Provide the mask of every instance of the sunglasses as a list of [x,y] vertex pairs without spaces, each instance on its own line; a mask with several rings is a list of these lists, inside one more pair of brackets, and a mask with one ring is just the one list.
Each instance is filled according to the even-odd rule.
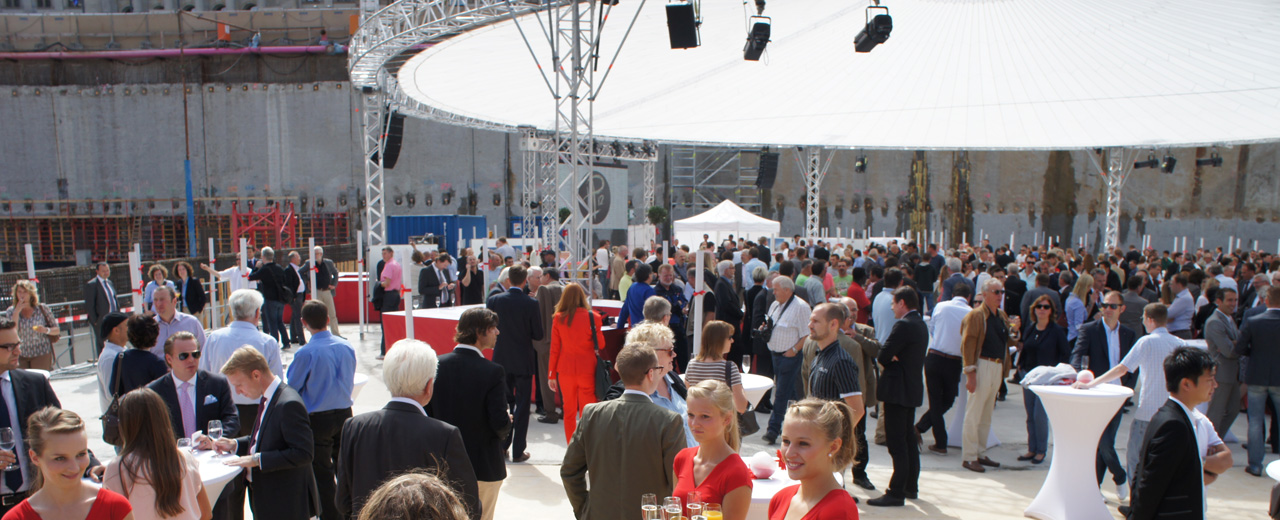
[[648,371],[659,370],[663,370],[666,368],[663,366],[656,366],[658,367],[653,367]]
[[1042,304],[1043,305],[1037,305],[1036,304],[1035,309],[1040,309],[1051,310],[1054,308],[1050,305],[1046,305]]
[[998,290],[990,291],[992,294],[1000,295],[1005,293],[1005,290],[1001,289],[997,289]]
[[201,355],[201,351],[195,351],[193,352],[183,352],[176,355],[179,361],[185,361],[190,358],[200,359]]
[[0,349],[7,350],[11,350],[20,346],[22,342],[17,342],[19,343],[14,343],[0,344]]
[[1120,305],[1122,304],[1107,303],[1103,303],[1102,302],[1101,307],[1109,309],[1117,309],[1122,306]]

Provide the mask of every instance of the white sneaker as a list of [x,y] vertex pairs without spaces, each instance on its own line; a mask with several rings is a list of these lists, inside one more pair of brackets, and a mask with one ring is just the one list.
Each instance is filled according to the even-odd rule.
[[1118,500],[1122,502],[1128,500],[1129,496],[1129,487],[1127,483],[1123,484],[1118,484],[1116,489],[1117,495]]

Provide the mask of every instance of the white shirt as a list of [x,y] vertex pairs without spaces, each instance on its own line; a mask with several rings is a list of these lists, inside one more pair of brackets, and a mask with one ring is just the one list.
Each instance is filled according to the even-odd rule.
[[403,397],[392,397],[389,402],[398,402],[411,405],[424,416],[428,416],[425,411],[425,410],[421,404],[411,399]]
[[639,395],[644,397],[652,402],[652,398],[649,395],[637,390],[627,389],[623,391],[623,395],[631,394],[635,395]]
[[115,362],[119,354],[123,352],[124,348],[109,341],[104,341],[104,350],[100,353],[97,365],[97,370],[100,404],[102,413],[105,413],[108,409],[112,400],[112,391],[110,384]]
[[1238,286],[1237,282],[1233,279],[1224,275],[1218,275],[1214,278],[1219,281],[1219,288],[1229,288],[1233,290],[1238,290]]
[[802,298],[793,295],[788,308],[787,302],[774,301],[766,315],[774,320],[774,328],[768,344],[769,350],[776,353],[783,353],[795,346],[808,330],[808,324],[811,312],[809,307]]
[[241,269],[238,265],[218,272],[220,278],[228,280],[228,285],[229,293],[240,289],[257,287],[257,281],[248,281],[247,277],[250,271],[246,269]]
[[961,356],[961,327],[963,319],[972,309],[965,297],[955,297],[936,306],[928,325],[931,336],[928,348],[948,355]]
[[[1120,325],[1118,319],[1115,328],[1108,327],[1104,319],[1102,323],[1107,338],[1108,346],[1108,366],[1113,368],[1120,363],[1120,342],[1118,332]],[[1110,384],[1120,384],[1117,379]]]
[[[261,416],[258,420],[260,424],[265,421],[267,415],[271,410],[270,405],[273,397],[281,383],[281,378],[273,378],[272,382],[268,387],[260,399],[253,400],[255,404],[262,402],[262,399],[265,399],[264,410],[260,412]],[[255,434],[253,440],[253,449],[250,450],[249,455],[256,453],[259,446],[258,439],[261,431],[260,426],[258,430]]]
[[610,269],[609,254],[608,249],[600,248],[595,251],[596,269],[605,270]]
[[7,407],[10,423],[12,427],[15,444],[14,452],[19,454],[18,461],[19,467],[24,477],[22,488],[18,490],[11,490],[4,483],[4,479],[0,478],[0,493],[7,494],[24,491],[30,488],[34,475],[30,470],[30,463],[28,459],[24,441],[26,432],[21,431],[17,410],[14,391],[10,377],[10,371],[6,370],[0,377],[0,391]]
[[1139,377],[1138,385],[1139,389],[1138,403],[1134,416],[1135,420],[1149,421],[1170,396],[1167,390],[1163,365],[1164,359],[1178,347],[1185,344],[1182,340],[1170,334],[1165,327],[1161,327],[1138,340],[1121,362],[1130,372],[1138,371]]
[[300,282],[296,291],[296,294],[301,294],[306,292],[306,286],[309,281],[309,276],[302,268],[300,264],[289,263],[290,266],[295,272],[299,278]]

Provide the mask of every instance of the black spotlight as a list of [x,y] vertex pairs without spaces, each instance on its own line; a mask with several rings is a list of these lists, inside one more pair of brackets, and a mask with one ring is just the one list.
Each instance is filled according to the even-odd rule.
[[1220,167],[1223,163],[1223,159],[1216,151],[1211,153],[1210,157],[1196,160],[1196,166],[1207,166]]
[[1135,169],[1142,168],[1155,168],[1161,165],[1160,164],[1153,152],[1148,157],[1147,161],[1135,161],[1134,166]]
[[700,46],[699,25],[695,7],[692,2],[674,2],[666,5],[670,45],[672,49],[694,48]]
[[[874,47],[887,41],[892,30],[892,22],[887,6],[868,6],[866,14],[867,18],[866,26],[855,38],[855,51],[862,53],[870,52]],[[883,14],[871,15],[872,10],[883,10]]]
[[868,158],[864,155],[859,155],[855,161],[854,169],[856,173],[865,173],[867,168],[868,162]]
[[771,28],[771,21],[770,17],[756,16],[751,17],[752,23],[752,27],[744,47],[744,60],[751,61],[758,61],[765,50],[767,45],[770,40]]
[[1171,155],[1166,155],[1161,162],[1160,167],[1163,173],[1170,174],[1174,172],[1175,166],[1177,162],[1176,158]]

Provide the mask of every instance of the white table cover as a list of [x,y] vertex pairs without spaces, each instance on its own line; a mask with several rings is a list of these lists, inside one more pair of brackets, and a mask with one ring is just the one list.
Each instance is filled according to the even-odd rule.
[[1102,385],[1085,391],[1067,386],[1046,386],[1030,387],[1041,399],[1051,424],[1054,445],[1049,472],[1038,494],[1024,512],[1027,517],[1048,520],[1098,519],[1114,517],[1107,508],[1096,480],[1096,452],[1102,432],[1125,400],[1134,394],[1131,389],[1118,385]]

